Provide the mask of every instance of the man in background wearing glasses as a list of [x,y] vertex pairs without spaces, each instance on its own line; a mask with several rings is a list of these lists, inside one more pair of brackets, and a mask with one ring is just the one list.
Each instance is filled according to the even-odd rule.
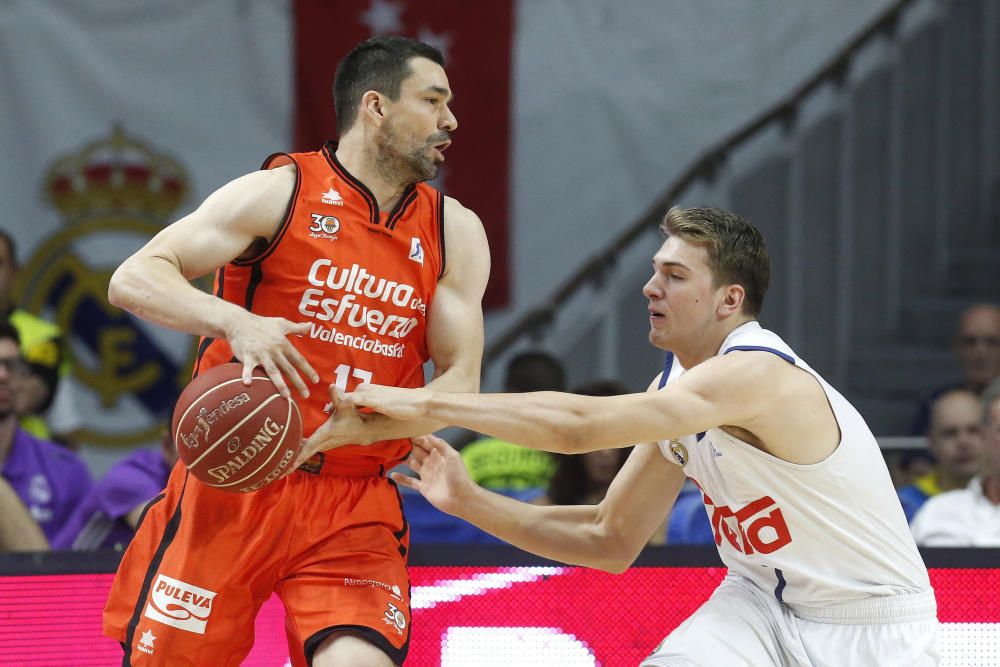
[[87,467],[74,453],[58,445],[32,436],[19,426],[15,405],[21,382],[29,368],[21,355],[17,330],[6,319],[0,323],[0,551],[30,551],[47,550],[50,541],[63,526],[76,506],[88,492],[92,483]]

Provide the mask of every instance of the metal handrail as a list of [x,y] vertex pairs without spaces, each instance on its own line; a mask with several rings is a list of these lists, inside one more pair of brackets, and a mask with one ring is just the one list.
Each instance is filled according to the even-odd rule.
[[894,5],[857,34],[811,77],[801,84],[789,95],[701,154],[666,190],[637,221],[628,227],[605,248],[585,261],[540,304],[530,309],[502,333],[492,339],[484,351],[484,368],[487,368],[521,338],[540,330],[555,320],[558,309],[583,286],[603,280],[607,270],[614,266],[620,254],[636,240],[660,221],[669,204],[694,183],[700,180],[712,181],[732,150],[771,124],[778,121],[786,131],[794,127],[799,108],[804,99],[826,82],[831,82],[840,87],[847,78],[851,59],[857,51],[876,36],[895,36],[903,10],[915,0],[898,0]]

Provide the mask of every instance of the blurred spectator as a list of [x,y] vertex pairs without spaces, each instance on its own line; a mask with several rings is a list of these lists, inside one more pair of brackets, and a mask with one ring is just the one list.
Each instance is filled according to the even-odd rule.
[[982,407],[976,394],[966,389],[953,389],[942,394],[931,406],[927,446],[937,463],[930,472],[918,478],[911,484],[900,489],[898,493],[908,521],[912,521],[914,515],[929,498],[940,493],[966,487],[979,469],[983,446],[982,437]]
[[[36,437],[46,439],[57,439],[63,444],[72,445],[70,433],[61,433],[59,438],[54,438],[45,418],[60,391],[64,393],[69,390],[66,383],[60,383],[60,377],[69,371],[62,334],[56,325],[22,309],[15,308],[14,290],[19,266],[17,259],[15,241],[9,233],[0,228],[0,316],[9,320],[19,333],[22,357],[27,361],[29,371],[22,379],[15,406],[23,428]],[[63,395],[60,403],[65,406],[73,404]],[[77,421],[70,417],[69,422]]]
[[[461,450],[461,456],[473,480],[482,486],[495,490],[515,490],[538,489],[540,495],[546,487],[555,470],[555,455],[493,438],[481,438],[466,445]],[[544,351],[530,351],[519,354],[512,358],[507,367],[503,391],[510,393],[541,391],[563,391],[565,384],[564,370],[559,360]]]
[[20,355],[17,330],[4,319],[0,324],[0,475],[3,479],[0,489],[0,525],[0,550],[31,550],[44,547],[38,543],[38,533],[30,527],[29,521],[40,528],[46,541],[51,541],[64,526],[76,506],[88,492],[92,483],[86,466],[75,454],[53,443],[36,438],[20,428],[15,408],[15,398],[27,370],[25,361]]
[[[600,450],[576,455],[556,454],[556,468],[549,482],[547,494],[538,500],[539,504],[571,505],[586,504],[598,504],[604,497],[610,484],[631,453],[632,447],[609,450]],[[573,389],[572,393],[593,396],[612,396],[628,393],[627,389],[617,381],[604,380],[590,383]]]
[[1000,547],[1000,382],[984,393],[984,442],[981,473],[972,479],[966,488],[943,493],[928,500],[916,515],[910,527],[919,546],[955,546]]
[[165,488],[171,470],[177,459],[177,453],[168,428],[162,433],[160,450],[138,449],[111,467],[75,510],[65,526],[52,541],[52,549],[90,550],[105,549],[123,550],[131,540],[147,504]]
[[911,426],[911,435],[921,435],[927,433],[930,416],[930,407],[938,396],[951,389],[965,388],[979,396],[987,385],[1000,375],[1000,307],[993,304],[978,304],[970,307],[964,311],[960,319],[955,343],[957,356],[962,370],[962,378],[960,382],[938,388],[921,404]]

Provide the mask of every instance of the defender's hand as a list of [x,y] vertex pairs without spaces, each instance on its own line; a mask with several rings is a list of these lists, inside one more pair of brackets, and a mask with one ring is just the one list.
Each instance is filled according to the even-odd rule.
[[429,502],[440,510],[457,516],[465,503],[465,499],[477,488],[468,473],[459,453],[441,438],[431,435],[411,438],[413,449],[407,463],[420,477],[414,478],[393,471],[389,476],[399,485],[418,491],[427,498]]
[[368,408],[387,417],[400,420],[412,420],[421,418],[426,416],[426,404],[430,397],[430,390],[420,388],[416,389],[411,389],[372,384],[361,384],[352,393],[345,395],[344,404],[356,408]]
[[304,441],[298,457],[291,469],[296,469],[316,453],[349,444],[367,445],[375,441],[368,432],[367,421],[371,418],[355,410],[354,406],[346,405],[343,392],[334,385],[330,385],[329,390],[332,409],[329,418]]

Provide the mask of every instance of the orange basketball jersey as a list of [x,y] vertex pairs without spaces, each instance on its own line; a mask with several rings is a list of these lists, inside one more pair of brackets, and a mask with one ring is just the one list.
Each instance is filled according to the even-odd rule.
[[[294,162],[297,168],[296,188],[284,220],[270,244],[252,260],[231,262],[216,273],[215,295],[262,316],[276,316],[311,324],[308,335],[290,340],[320,375],[320,385],[311,386],[309,399],[295,395],[303,417],[304,436],[310,435],[327,417],[329,383],[349,391],[362,382],[413,388],[424,385],[423,366],[429,357],[425,336],[427,320],[437,283],[444,270],[443,195],[423,183],[407,187],[393,211],[381,212],[372,193],[336,160],[336,144],[329,142],[318,152],[273,155],[264,162],[265,170]],[[396,440],[362,447],[350,445],[326,452],[326,457],[395,461],[409,453],[409,440]],[[195,373],[234,359],[231,349],[225,340],[202,338]]]

